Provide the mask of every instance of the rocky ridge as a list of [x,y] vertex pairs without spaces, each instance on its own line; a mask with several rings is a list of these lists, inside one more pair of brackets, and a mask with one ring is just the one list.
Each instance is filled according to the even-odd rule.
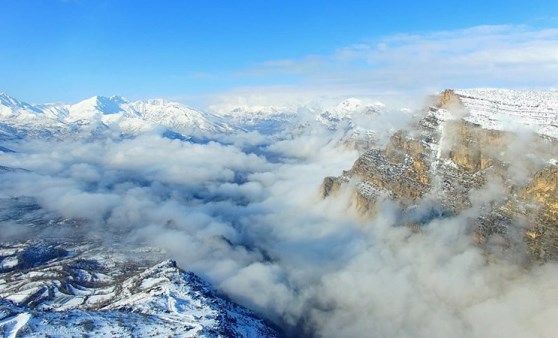
[[[556,158],[558,151],[558,141],[549,135],[548,128],[541,128],[542,120],[524,116],[527,127],[531,126],[536,131],[528,133],[507,128],[493,128],[498,117],[480,108],[481,104],[470,95],[466,96],[452,90],[446,90],[424,111],[418,115],[411,127],[393,134],[385,148],[366,150],[350,169],[338,177],[326,177],[322,185],[322,197],[328,197],[342,186],[354,184],[354,206],[365,214],[373,215],[379,201],[388,199],[397,203],[402,210],[400,223],[420,227],[434,218],[471,214],[467,221],[476,240],[480,245],[497,242],[506,250],[521,248],[531,260],[546,260],[558,258],[558,169]],[[550,114],[556,106],[540,104],[544,109],[545,121],[556,119],[556,113]],[[487,115],[490,123],[481,124]],[[533,115],[540,116],[540,109]]]

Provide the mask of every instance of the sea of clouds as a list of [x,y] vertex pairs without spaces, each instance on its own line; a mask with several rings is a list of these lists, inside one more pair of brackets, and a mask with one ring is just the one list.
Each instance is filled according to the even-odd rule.
[[[253,132],[219,136],[202,143],[168,139],[153,131],[126,139],[110,137],[82,140],[51,141],[29,140],[2,144],[16,152],[0,154],[0,165],[24,170],[6,171],[0,177],[0,198],[25,196],[34,199],[46,213],[81,221],[79,228],[27,228],[16,222],[2,220],[0,240],[32,239],[81,235],[110,245],[114,241],[135,246],[152,246],[161,248],[183,268],[200,274],[228,296],[285,328],[287,335],[330,337],[550,337],[556,335],[558,311],[558,266],[553,263],[526,267],[505,259],[492,259],[472,241],[468,219],[480,212],[480,204],[503,198],[493,186],[478,192],[478,202],[462,214],[433,220],[418,232],[397,224],[399,208],[388,201],[380,203],[376,217],[364,218],[353,209],[350,185],[333,197],[320,199],[320,185],[324,177],[337,175],[349,168],[360,154],[342,141],[342,136],[327,129],[307,128],[270,137]],[[378,123],[377,130],[390,129]]]

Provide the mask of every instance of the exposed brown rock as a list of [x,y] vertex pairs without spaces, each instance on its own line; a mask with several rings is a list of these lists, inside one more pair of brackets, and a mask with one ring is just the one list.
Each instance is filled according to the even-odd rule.
[[330,177],[332,176],[324,178],[320,190],[320,195],[324,198],[332,194],[336,193],[339,189],[341,185],[341,182],[335,177]]
[[439,108],[443,108],[451,110],[454,109],[463,107],[463,105],[458,95],[451,89],[446,89],[440,94],[436,105]]
[[472,123],[461,120],[456,121],[450,121],[446,122],[447,133],[451,133],[451,137],[448,156],[453,162],[465,170],[471,172],[476,172],[480,170],[485,169],[493,165],[498,156],[496,154],[503,149],[506,145],[510,143],[512,136],[508,133],[492,130],[483,129]]
[[[554,164],[542,169],[540,164],[558,153],[556,140],[534,136],[524,141],[530,143],[537,156],[535,160],[515,151],[518,142],[515,133],[484,129],[459,117],[464,116],[463,107],[459,98],[452,90],[445,90],[440,96],[435,107],[425,112],[425,116],[407,131],[399,131],[392,136],[384,149],[369,149],[356,161],[351,169],[338,178],[327,177],[322,187],[322,196],[326,197],[338,190],[340,186],[351,178],[362,183],[356,189],[354,206],[364,214],[373,214],[379,197],[387,197],[398,203],[403,211],[427,198],[434,201],[441,214],[457,214],[473,206],[471,193],[484,187],[488,181],[498,181],[506,196],[501,200],[493,201],[490,205],[482,206],[482,213],[477,215],[478,219],[470,221],[474,224],[473,235],[478,244],[490,243],[497,235],[499,244],[510,248],[525,247],[533,260],[558,259],[558,168]],[[409,217],[403,218],[402,223],[418,226],[426,221]],[[454,117],[446,121],[439,117],[438,109],[450,110]],[[525,177],[518,178],[517,171]]]
[[553,165],[538,172],[531,183],[526,188],[519,192],[519,199],[522,204],[528,206],[527,211],[529,218],[526,235],[526,239],[532,251],[533,256],[540,259],[554,259],[558,258],[558,166]]

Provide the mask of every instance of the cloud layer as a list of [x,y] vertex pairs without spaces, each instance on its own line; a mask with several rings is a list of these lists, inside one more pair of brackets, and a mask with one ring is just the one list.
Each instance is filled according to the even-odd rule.
[[289,81],[281,81],[282,85],[237,88],[215,96],[225,102],[249,101],[256,104],[264,99],[267,103],[282,104],[296,100],[307,100],[319,97],[360,96],[383,96],[388,99],[399,93],[415,92],[420,95],[448,88],[491,87],[513,87],[517,88],[556,87],[558,70],[558,29],[545,29],[526,26],[502,25],[498,26],[480,26],[458,30],[387,36],[342,47],[327,55],[311,55],[296,59],[272,60],[256,65],[250,69],[234,74],[235,77],[250,79],[251,84],[254,80],[278,78],[289,77]]
[[[471,243],[467,218],[477,212],[474,207],[464,215],[435,220],[416,233],[397,224],[399,210],[386,201],[374,219],[363,219],[351,209],[351,190],[344,190],[335,198],[319,199],[319,187],[323,177],[338,174],[351,165],[358,155],[355,151],[339,145],[337,137],[326,132],[309,131],[283,135],[277,143],[262,143],[263,137],[245,137],[242,147],[217,141],[199,144],[166,139],[156,134],[146,134],[133,139],[46,143],[39,141],[11,144],[16,153],[0,153],[0,165],[30,170],[3,174],[0,184],[1,197],[30,196],[47,212],[67,218],[81,219],[81,232],[91,238],[103,238],[108,245],[115,239],[137,246],[150,245],[162,248],[183,267],[201,274],[234,299],[284,326],[290,334],[329,337],[387,336],[392,337],[467,337],[471,336],[550,337],[556,333],[555,319],[558,314],[558,266],[550,264],[527,269],[504,260],[490,259]],[[273,161],[246,151],[247,145],[275,155]],[[35,229],[30,229],[26,236],[43,236]]]

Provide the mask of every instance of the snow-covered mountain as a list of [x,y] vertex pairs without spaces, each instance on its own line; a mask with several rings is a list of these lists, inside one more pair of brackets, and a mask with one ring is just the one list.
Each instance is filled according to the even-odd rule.
[[[243,105],[220,107],[214,113],[198,111],[182,104],[161,99],[142,100],[131,102],[120,96],[107,97],[95,96],[74,104],[45,104],[33,105],[20,101],[5,94],[0,94],[0,138],[9,138],[29,136],[46,137],[63,137],[69,134],[83,134],[88,135],[105,131],[119,132],[125,134],[136,134],[157,128],[161,128],[186,136],[229,132],[235,130],[256,130],[265,134],[307,126],[315,127],[314,121],[333,130],[345,130],[350,138],[372,138],[374,124],[370,122],[381,116],[392,114],[395,109],[377,101],[353,98],[348,98],[334,104],[328,103],[307,102],[289,106]],[[558,91],[491,89],[467,89],[455,91],[466,111],[466,120],[479,124],[485,128],[499,130],[525,128],[550,137],[558,137],[558,120],[557,115]]]
[[217,133],[225,133],[233,131],[256,131],[265,135],[276,134],[283,131],[297,131],[324,127],[331,130],[340,130],[346,134],[345,140],[364,140],[368,142],[375,137],[371,130],[370,121],[389,110],[381,102],[351,98],[332,103],[309,102],[288,106],[243,105],[221,108],[213,112],[203,112],[188,107],[183,104],[162,99],[154,99],[131,102],[120,96],[103,97],[95,96],[74,104],[59,104],[55,103],[33,105],[22,102],[5,94],[0,94],[0,138],[7,139],[30,137],[49,138],[82,137],[101,135],[105,133],[135,135],[151,130],[169,131],[183,137],[199,137],[206,138]]
[[147,248],[140,250],[118,250],[102,248],[90,243],[75,244],[65,243],[27,242],[22,244],[11,245],[4,243],[0,248],[0,331],[7,337],[27,335],[42,336],[177,336],[200,337],[278,337],[278,332],[250,311],[220,296],[210,285],[194,274],[179,269],[174,261],[166,260],[157,264],[150,263],[158,255]]
[[157,128],[163,128],[187,136],[194,134],[226,132],[232,130],[221,118],[215,115],[198,111],[179,103],[160,99],[130,102],[123,97],[115,96],[109,97],[95,96],[72,105],[62,104],[47,104],[33,105],[22,102],[5,94],[0,94],[0,136],[6,137],[39,136],[53,136],[62,137],[69,134],[88,134],[111,130],[128,134],[133,134]]
[[378,124],[373,122],[381,117],[389,115],[394,108],[388,107],[380,101],[350,97],[343,99],[330,99],[326,101],[317,101],[299,102],[288,105],[250,105],[246,104],[234,105],[219,105],[209,107],[217,114],[227,120],[229,124],[247,131],[257,131],[262,134],[269,135],[274,134],[284,138],[282,134],[297,134],[326,129],[342,135],[339,139],[342,143],[353,145],[359,149],[376,142],[380,137],[374,127]]
[[0,138],[12,138],[19,137],[23,135],[49,136],[67,127],[62,119],[68,114],[65,109],[56,105],[51,105],[35,106],[22,102],[3,93],[0,93]]
[[386,105],[378,101],[374,102],[366,102],[360,99],[354,98],[349,98],[340,102],[334,107],[324,109],[316,118],[316,120],[330,127],[334,128],[341,122],[346,122],[351,123],[354,127],[358,128],[358,120],[363,118],[366,119],[373,119],[385,111]]
[[179,103],[161,99],[151,99],[153,100],[139,101],[131,103],[126,106],[127,110],[131,113],[136,113],[140,120],[146,121],[153,124],[161,125],[173,130],[189,129],[206,131],[211,132],[223,132],[233,130],[230,126],[225,123],[223,119],[213,114],[198,111],[187,107]]
[[214,106],[213,108],[217,114],[235,122],[236,125],[255,125],[267,120],[271,120],[287,122],[300,122],[316,120],[324,124],[329,126],[343,120],[350,120],[356,115],[368,115],[372,116],[385,110],[386,105],[378,101],[374,101],[366,100],[350,97],[334,103],[335,104],[311,101],[282,106],[272,105],[236,105]]
[[338,119],[346,118],[350,118],[356,114],[363,114],[374,115],[379,113],[387,106],[383,103],[378,101],[374,101],[368,102],[364,100],[356,98],[347,98],[332,108],[327,110],[328,115]]
[[95,96],[73,105],[68,106],[67,109],[69,113],[66,119],[69,122],[83,120],[102,120],[104,116],[109,116],[115,114],[126,112],[126,106],[129,102],[125,99],[118,96],[107,97]]

